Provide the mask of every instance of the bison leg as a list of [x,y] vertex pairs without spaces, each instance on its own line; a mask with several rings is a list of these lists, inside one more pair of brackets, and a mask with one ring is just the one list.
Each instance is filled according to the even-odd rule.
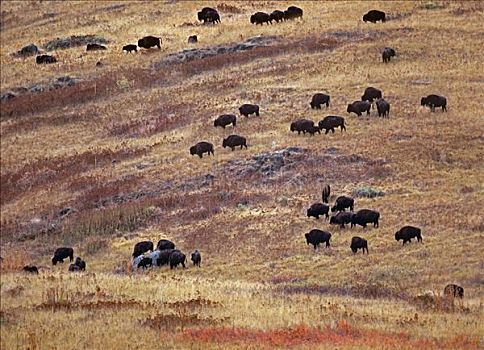
[[201,158],[203,158],[203,157],[202,153],[200,153],[197,155]]
[[378,228],[379,227],[379,223],[378,220],[374,223],[374,227]]
[[334,134],[335,132],[334,128],[331,128],[332,133]]
[[234,151],[235,147],[236,146],[231,146],[231,150]]
[[329,240],[327,241],[326,242],[326,248],[329,248],[330,246]]

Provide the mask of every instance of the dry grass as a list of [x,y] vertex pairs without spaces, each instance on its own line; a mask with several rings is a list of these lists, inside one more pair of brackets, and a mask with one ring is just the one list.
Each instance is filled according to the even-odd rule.
[[[297,2],[306,11],[303,21],[251,27],[247,17],[257,10],[270,11],[294,4],[287,2],[128,2],[10,2],[2,2],[0,59],[2,63],[1,92],[68,74],[85,80],[75,86],[38,94],[29,94],[1,104],[1,297],[0,301],[1,349],[24,348],[37,349],[151,347],[154,341],[174,349],[244,349],[249,348],[348,349],[386,348],[473,349],[483,348],[483,231],[483,118],[484,82],[481,25],[484,8],[476,2]],[[372,208],[381,211],[380,229],[340,228],[304,216],[308,206],[318,200],[323,183],[331,183],[333,197],[366,187],[385,192],[384,196],[357,199],[356,208]],[[129,261],[134,242],[146,239],[156,240],[170,238],[185,252],[201,250],[202,269],[133,271]],[[275,46],[175,65],[158,71],[147,68],[169,54],[189,47],[186,38],[197,33],[201,47],[240,41],[261,34],[281,37]],[[93,33],[110,39],[109,51],[86,54],[83,47],[54,51],[60,62],[38,68],[31,59],[14,59],[9,54],[30,43],[42,44],[53,38]],[[347,116],[345,104],[359,99],[366,86],[380,87],[392,107],[389,119]],[[290,160],[275,175],[238,175],[253,162],[252,156],[291,146],[306,148],[308,153]],[[289,133],[289,122],[302,117],[317,121],[332,113],[346,117],[348,132],[309,137]],[[67,264],[51,267],[49,258],[57,245],[71,245],[88,263],[87,273],[67,274]],[[250,102],[261,105],[261,117],[239,118],[236,129],[214,129],[212,120],[221,113],[235,113],[240,104]],[[130,55],[121,52],[121,47],[149,34],[162,36],[162,49]],[[314,227],[332,231],[331,248],[315,252],[304,242],[304,234]],[[420,97],[434,92],[448,97],[448,113],[431,113],[419,105]],[[422,227],[423,243],[399,244],[393,239],[395,231],[407,224]],[[196,11],[205,5],[220,8],[223,24],[205,27],[196,23]],[[399,17],[384,24],[363,24],[361,14],[375,7]],[[465,287],[465,301],[448,303],[439,296],[447,282]],[[232,151],[221,148],[221,139],[232,133],[247,136],[249,149]],[[189,157],[188,148],[201,139],[215,143],[215,157]],[[331,94],[331,106],[322,112],[309,109],[309,100],[315,91]],[[370,255],[353,255],[348,246],[353,234],[368,238]],[[380,50],[387,45],[396,49],[398,57],[389,64],[381,64]],[[33,263],[42,266],[40,276],[19,273],[22,266]],[[431,289],[434,298],[424,301],[415,296]],[[69,206],[77,211],[64,218],[58,212]]]

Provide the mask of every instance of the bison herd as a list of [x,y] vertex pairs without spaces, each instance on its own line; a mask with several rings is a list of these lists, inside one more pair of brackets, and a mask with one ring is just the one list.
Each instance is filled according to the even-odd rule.
[[275,21],[277,23],[285,21],[303,17],[303,11],[301,8],[294,6],[290,6],[287,10],[283,11],[277,10],[274,11],[270,14],[263,12],[257,12],[250,16],[250,24],[258,24],[263,25],[264,23],[268,24],[272,24],[272,21]]
[[[186,268],[186,255],[178,249],[177,250],[174,243],[165,239],[161,239],[158,243],[155,250],[154,247],[153,242],[149,241],[142,241],[135,244],[133,251],[133,261],[132,265],[134,269],[153,267],[158,267],[166,265],[170,265],[170,269],[175,269],[180,265],[184,268]],[[201,253],[197,249],[190,255],[194,266],[201,267]]]

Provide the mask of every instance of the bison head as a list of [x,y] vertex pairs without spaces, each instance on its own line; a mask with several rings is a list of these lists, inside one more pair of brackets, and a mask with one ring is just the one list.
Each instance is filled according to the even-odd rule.
[[368,16],[369,18],[368,14],[365,14],[363,17],[363,21],[365,22],[369,21],[369,20]]
[[464,296],[464,289],[461,287],[459,285],[456,289],[456,296],[459,296],[457,297],[463,298]]
[[335,217],[333,216],[331,216],[330,219],[330,224],[336,224],[337,222]]
[[425,106],[427,103],[427,98],[426,97],[422,97],[421,100],[421,106]]
[[223,143],[222,144],[223,148],[226,148],[227,146],[227,139],[223,139]]
[[199,21],[202,21],[204,17],[204,13],[201,11],[200,10],[197,14],[197,17]]
[[397,240],[397,241],[401,239],[403,239],[403,237],[401,237],[401,235],[400,231],[397,231],[395,234],[395,240]]
[[350,113],[353,111],[353,107],[352,104],[348,104],[347,108],[347,112]]
[[190,149],[190,153],[191,155],[195,155],[196,153],[196,148],[197,148],[196,146],[192,146]]
[[215,120],[214,121],[214,127],[216,127],[220,125],[219,122],[219,120],[217,119]]

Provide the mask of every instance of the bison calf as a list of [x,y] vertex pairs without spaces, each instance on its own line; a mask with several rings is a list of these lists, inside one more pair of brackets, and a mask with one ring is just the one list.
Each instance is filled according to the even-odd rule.
[[364,239],[360,237],[353,237],[351,241],[350,247],[353,253],[356,254],[358,249],[362,249],[363,254],[364,254],[366,249],[367,254],[369,254],[367,240]]
[[27,265],[25,266],[24,266],[22,270],[25,272],[37,274],[39,274],[38,268],[36,266],[32,265]]
[[411,239],[413,238],[417,238],[417,241],[422,242],[421,231],[421,229],[416,227],[410,226],[405,226],[395,233],[395,237],[396,241],[403,240],[403,246],[407,242],[411,243]]
[[384,49],[382,53],[382,57],[383,63],[389,63],[391,58],[396,56],[396,53],[394,49],[386,47]]
[[218,118],[214,120],[214,127],[218,127],[219,126],[225,129],[225,127],[231,124],[235,127],[236,125],[236,116],[232,114],[225,114],[227,115],[222,115],[218,117]]
[[207,153],[209,156],[210,154],[214,155],[214,151],[213,144],[212,144],[208,142],[203,142],[203,141],[198,143],[190,148],[190,154],[193,155],[197,154],[200,158],[203,158],[203,153]]
[[379,118],[380,117],[389,117],[390,105],[389,103],[382,98],[376,101],[376,104]]
[[201,261],[201,255],[199,251],[197,250],[195,250],[191,255],[191,259],[193,263],[194,266],[196,266],[200,267]]
[[365,228],[366,227],[368,223],[373,223],[375,227],[379,228],[379,219],[380,215],[379,212],[372,210],[366,209],[362,209],[352,216],[351,225],[351,227],[358,225],[359,225]]
[[145,268],[153,266],[152,265],[152,261],[151,257],[143,257],[139,263],[137,264],[137,268],[141,268],[145,269]]
[[247,138],[236,135],[231,135],[224,139],[222,144],[223,148],[230,147],[233,152],[235,148],[235,147],[240,146],[241,150],[244,146],[247,150],[247,146],[246,139]]
[[333,129],[340,127],[341,131],[341,133],[344,129],[346,132],[345,122],[344,118],[339,116],[326,116],[323,120],[319,121],[318,125],[320,129],[320,130],[324,129],[326,130],[325,134],[327,134],[331,130],[334,134],[335,130]]
[[319,216],[325,215],[327,220],[329,217],[329,206],[325,204],[319,203],[313,203],[307,210],[307,217],[314,217],[319,220]]
[[321,105],[324,104],[327,106],[325,107],[329,107],[330,100],[330,96],[322,93],[315,93],[317,94],[313,95],[310,105],[312,109],[321,109]]
[[311,232],[305,234],[305,237],[308,245],[311,244],[313,245],[315,250],[319,247],[320,243],[326,243],[326,248],[330,247],[330,243],[331,233],[324,231],[316,229],[314,229],[310,231]]
[[442,111],[447,111],[446,106],[447,102],[445,97],[437,95],[431,94],[433,95],[429,95],[426,97],[422,97],[421,100],[421,106],[426,106],[430,107],[431,111],[433,112],[435,111],[435,107],[442,107]]
[[131,44],[123,46],[122,50],[128,52],[128,53],[133,51],[136,52],[137,52],[137,45]]

